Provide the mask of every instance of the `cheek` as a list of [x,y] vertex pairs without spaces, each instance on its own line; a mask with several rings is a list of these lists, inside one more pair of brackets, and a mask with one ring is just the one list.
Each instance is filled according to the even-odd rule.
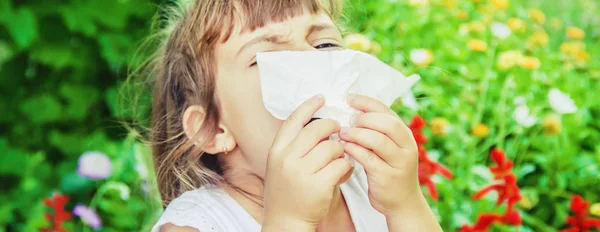
[[232,133],[240,150],[241,150],[248,163],[258,175],[263,175],[266,165],[266,159],[271,145],[281,125],[281,121],[273,117],[266,109],[263,104],[261,93],[260,82],[257,70],[253,70],[241,75],[230,74],[217,83],[221,86],[219,93],[221,101],[223,113],[222,117],[225,124]]

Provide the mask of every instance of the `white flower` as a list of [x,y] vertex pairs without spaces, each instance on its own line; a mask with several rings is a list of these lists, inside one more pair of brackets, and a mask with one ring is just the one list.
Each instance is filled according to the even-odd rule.
[[574,113],[577,109],[577,108],[574,102],[570,97],[570,96],[566,94],[555,88],[552,88],[548,94],[548,99],[551,107],[556,113],[561,114],[565,114]]
[[520,125],[524,127],[529,127],[533,126],[536,122],[537,121],[536,117],[530,115],[529,112],[529,108],[524,104],[517,106],[513,114],[513,116],[516,122]]
[[421,65],[424,66],[428,65],[432,62],[433,58],[433,54],[430,50],[426,49],[415,49],[410,51],[410,60],[417,65]]
[[513,102],[515,102],[513,103],[517,106],[525,105],[526,101],[525,97],[521,96],[517,97],[516,97]]
[[106,154],[99,152],[91,151],[93,152],[86,152],[80,156],[78,162],[77,173],[82,176],[94,180],[107,178],[111,174],[112,168],[111,160]]
[[139,177],[143,180],[147,180],[149,176],[148,170],[144,164],[138,162],[135,168],[138,173]]
[[498,22],[494,22],[491,26],[491,31],[493,35],[501,39],[504,39],[510,36],[512,32],[510,28],[505,24]]
[[459,35],[464,36],[468,34],[469,32],[469,26],[466,24],[461,24],[459,27]]

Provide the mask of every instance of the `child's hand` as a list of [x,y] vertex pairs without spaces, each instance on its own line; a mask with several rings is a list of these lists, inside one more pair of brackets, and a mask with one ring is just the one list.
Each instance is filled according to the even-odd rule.
[[337,133],[340,129],[339,124],[332,120],[324,119],[313,121],[305,127],[317,110],[323,106],[324,100],[322,96],[314,97],[301,105],[292,114],[282,125],[269,153],[265,181],[265,191],[264,196],[265,202],[263,231],[314,231],[319,222],[327,215],[335,189],[342,182],[350,176],[352,167],[351,163],[343,158],[344,151],[340,142],[328,140],[329,135]]
[[360,110],[364,113],[353,116],[350,123],[350,128],[343,128],[340,132],[340,138],[347,142],[344,146],[345,152],[355,158],[365,169],[367,176],[369,188],[369,198],[373,207],[381,213],[387,216],[394,214],[407,208],[411,202],[419,202],[423,198],[418,181],[418,151],[416,143],[410,130],[394,112],[381,102],[369,97],[357,95],[349,95],[348,100],[349,105],[356,109]]

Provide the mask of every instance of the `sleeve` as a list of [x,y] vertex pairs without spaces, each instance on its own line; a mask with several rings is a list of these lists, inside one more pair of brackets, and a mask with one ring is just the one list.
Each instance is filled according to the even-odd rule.
[[200,198],[202,196],[195,196],[194,192],[187,192],[182,195],[171,202],[165,210],[157,222],[153,227],[151,231],[154,232],[160,232],[161,226],[170,223],[174,225],[183,227],[184,226],[190,227],[198,230],[201,232],[224,232],[219,228],[215,219],[207,213],[206,206],[203,205]]

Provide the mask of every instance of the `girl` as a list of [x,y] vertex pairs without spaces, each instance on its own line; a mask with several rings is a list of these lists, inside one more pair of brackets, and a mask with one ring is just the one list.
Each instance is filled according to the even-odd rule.
[[[164,203],[169,205],[152,231],[175,232],[252,231],[441,231],[440,227],[421,193],[417,179],[417,147],[409,129],[389,108],[374,99],[353,95],[346,97],[351,106],[364,112],[351,118],[351,128],[341,128],[335,121],[326,119],[312,121],[311,117],[327,100],[318,95],[304,103],[285,121],[276,120],[262,104],[258,69],[255,60],[255,53],[284,50],[319,50],[328,51],[342,49],[342,37],[334,22],[341,8],[336,1],[305,0],[187,0],[168,12],[171,16],[153,71],[154,88],[151,137],[159,187]],[[333,133],[339,133],[342,142],[326,140]],[[344,153],[353,157],[357,163],[343,159]]]

